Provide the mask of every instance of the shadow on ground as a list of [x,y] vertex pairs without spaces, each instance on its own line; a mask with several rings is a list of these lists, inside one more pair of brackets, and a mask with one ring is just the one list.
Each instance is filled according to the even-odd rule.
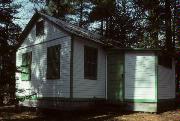
[[0,108],[0,121],[180,121],[180,109],[173,110],[171,111],[167,111],[159,114],[151,113],[135,112],[131,112],[116,110],[108,110],[103,108],[99,108],[87,110],[77,110],[71,111],[43,110],[31,109],[27,108],[25,109],[14,107],[4,107]]
[[19,109],[15,107],[11,107],[7,108],[4,108],[0,109],[0,120],[7,121],[116,121],[112,119],[116,118],[115,117],[123,115],[128,115],[133,112],[126,112],[110,110],[99,109],[81,110],[68,111],[50,110],[45,110],[27,109]]

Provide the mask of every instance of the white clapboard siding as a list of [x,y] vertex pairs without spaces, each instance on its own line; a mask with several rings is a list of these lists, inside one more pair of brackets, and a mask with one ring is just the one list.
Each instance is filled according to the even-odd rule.
[[129,52],[125,54],[125,99],[144,99],[148,100],[148,99],[152,100],[156,98],[155,89],[155,82],[156,78],[155,69],[155,55],[152,53],[147,53],[133,52]]
[[[29,81],[21,81],[21,74],[20,73],[16,73],[16,88],[19,89],[25,90],[21,93],[17,93],[17,96],[30,95],[31,93],[31,87],[32,89],[31,82]],[[33,48],[31,47],[27,47],[29,48],[26,48],[22,50],[18,50],[16,54],[16,65],[19,69],[22,63],[22,55],[23,53],[32,51]]]
[[[63,31],[60,32],[59,29],[58,29],[53,25],[46,21],[44,23],[45,28],[44,29],[44,33],[46,33],[42,36],[38,36],[37,38],[36,33],[36,26],[33,27],[31,31],[26,38],[23,43],[22,43],[20,48],[22,48],[33,45],[47,41],[60,38],[63,37],[68,36],[68,34]],[[41,19],[40,19],[38,20],[43,20]]]
[[[35,91],[38,95],[40,97],[69,97],[70,95],[70,65],[71,45],[71,37],[67,34],[66,34],[55,27],[50,23],[49,22],[45,22],[45,35],[41,37],[36,37],[35,32],[35,26],[32,30],[19,49],[16,54],[16,66],[20,66],[22,62],[22,54],[26,52],[32,51],[32,64],[31,68],[32,72],[31,77],[31,81],[21,81],[21,75],[20,73],[16,73],[16,87],[19,89],[23,89],[26,91],[23,93],[17,93],[17,96],[21,96],[30,94],[34,92]],[[51,46],[61,44],[60,65],[60,79],[56,80],[48,80],[46,79],[47,59],[47,47]]]
[[[76,98],[105,98],[105,77],[106,65],[105,58],[106,58],[104,50],[95,43],[78,38],[74,38],[74,46],[73,71],[73,97]],[[98,49],[98,55],[97,80],[92,80],[84,79],[84,45],[86,45],[99,48]]]
[[175,98],[175,66],[173,61],[172,68],[172,69],[159,65],[158,66],[158,99],[171,99]]

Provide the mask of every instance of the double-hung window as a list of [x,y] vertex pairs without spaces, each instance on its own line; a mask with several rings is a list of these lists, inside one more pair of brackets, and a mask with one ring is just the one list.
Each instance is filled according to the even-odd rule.
[[84,48],[84,78],[87,79],[96,80],[97,78],[97,60],[98,52],[97,48],[86,46]]
[[40,36],[44,34],[44,21],[42,20],[36,23],[36,36]]
[[21,80],[24,81],[30,81],[31,79],[31,68],[32,56],[32,52],[26,52],[28,53],[24,53],[22,56],[22,62],[21,69],[22,69],[21,72],[22,70],[21,75]]
[[47,50],[47,71],[46,75],[47,79],[59,79],[60,77],[60,50],[61,46],[60,45],[56,45],[54,46],[48,47]]
[[172,57],[164,55],[160,55],[158,59],[158,64],[164,66],[164,67],[172,69]]

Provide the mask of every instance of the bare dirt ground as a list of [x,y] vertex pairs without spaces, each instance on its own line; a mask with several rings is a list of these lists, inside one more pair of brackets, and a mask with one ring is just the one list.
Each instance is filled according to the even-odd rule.
[[107,111],[85,110],[87,111],[48,111],[44,112],[37,110],[39,111],[28,111],[18,110],[14,107],[13,106],[11,107],[1,107],[0,110],[0,121],[180,121],[180,109],[178,109],[171,111],[164,112],[159,114],[151,113],[133,112]]

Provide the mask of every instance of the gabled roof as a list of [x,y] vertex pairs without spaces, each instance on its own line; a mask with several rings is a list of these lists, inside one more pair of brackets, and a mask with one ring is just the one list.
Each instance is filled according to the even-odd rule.
[[42,13],[39,13],[43,18],[47,19],[52,22],[54,23],[61,28],[66,31],[75,35],[80,36],[84,38],[86,38],[102,44],[103,42],[100,41],[102,37],[102,36],[96,33],[94,33],[85,29],[82,28],[69,23],[56,18]]
[[23,43],[23,41],[27,36],[33,27],[35,23],[36,23],[38,19],[42,17],[44,19],[51,22],[56,26],[71,34],[81,37],[91,40],[97,43],[104,44],[101,40],[102,38],[102,36],[98,34],[91,32],[87,30],[74,25],[61,20],[51,16],[44,14],[45,13],[36,12],[31,19],[23,31],[19,38],[19,41],[20,39]]

